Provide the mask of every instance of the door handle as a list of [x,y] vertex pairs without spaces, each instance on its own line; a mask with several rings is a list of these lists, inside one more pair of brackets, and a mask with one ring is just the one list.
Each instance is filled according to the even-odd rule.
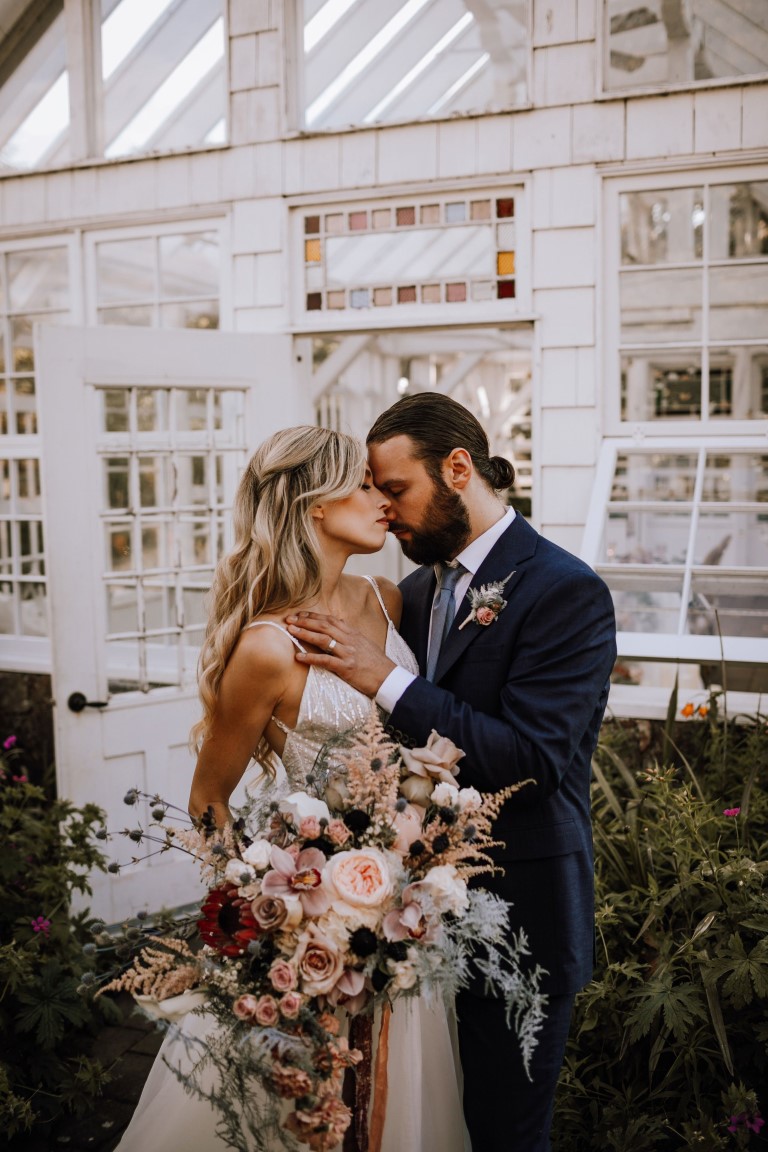
[[81,692],[72,692],[67,700],[67,705],[70,710],[75,713],[80,713],[86,708],[102,709],[108,706],[108,701],[88,701],[85,695]]

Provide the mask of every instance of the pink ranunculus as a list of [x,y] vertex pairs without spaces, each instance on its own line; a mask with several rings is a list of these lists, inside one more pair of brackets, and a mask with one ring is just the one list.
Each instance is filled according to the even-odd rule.
[[294,969],[287,961],[280,959],[276,959],[272,964],[269,971],[269,975],[272,986],[276,991],[281,993],[294,990],[297,985],[297,977]]
[[371,848],[353,849],[338,853],[329,859],[326,866],[326,880],[330,889],[345,903],[357,907],[372,908],[377,907],[386,901],[392,892],[392,880],[386,858],[379,849]]
[[351,834],[349,828],[342,820],[334,819],[329,824],[326,833],[329,840],[335,845],[340,846],[347,842],[350,838]]
[[475,614],[475,618],[478,624],[485,626],[492,624],[497,619],[497,614],[491,607],[485,606],[481,606],[476,609]]
[[241,1020],[252,1020],[255,1016],[258,1003],[257,997],[251,994],[244,994],[236,999],[232,1006],[233,1013]]
[[329,897],[323,885],[323,872],[326,866],[326,856],[317,848],[308,848],[299,852],[295,860],[291,854],[275,845],[272,849],[271,855],[272,871],[266,873],[262,882],[262,895],[271,896],[283,899],[290,897],[299,898],[305,915],[312,916],[322,915],[330,905]]
[[262,995],[257,1001],[254,1011],[254,1017],[259,1024],[265,1027],[273,1027],[277,1024],[279,1017],[278,1005],[274,997],[267,995]]
[[342,955],[334,943],[322,934],[314,923],[310,923],[306,931],[301,934],[298,940],[294,960],[303,991],[309,996],[324,995],[331,991],[342,973],[344,967]]
[[407,855],[413,842],[420,838],[422,834],[422,822],[424,814],[424,810],[414,805],[409,803],[402,812],[397,812],[393,821],[394,827],[397,834],[397,838],[392,846],[393,851],[403,856]]
[[266,931],[273,931],[281,927],[287,919],[288,910],[284,900],[274,897],[262,894],[251,903],[251,911],[259,927]]
[[301,994],[296,991],[287,991],[281,998],[279,1002],[279,1008],[282,1015],[287,1019],[296,1019],[300,1012],[304,999]]
[[313,840],[318,838],[321,833],[321,827],[318,818],[312,815],[303,818],[300,823],[299,829],[299,833],[302,838],[306,840]]

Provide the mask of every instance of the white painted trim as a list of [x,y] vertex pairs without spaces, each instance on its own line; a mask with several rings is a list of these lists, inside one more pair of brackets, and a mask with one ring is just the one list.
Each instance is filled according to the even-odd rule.
[[[666,688],[655,688],[617,684],[612,684],[605,718],[665,720],[667,716],[671,691]],[[768,701],[761,693],[737,692],[726,692],[725,697],[720,699],[719,705],[721,713],[733,718],[738,715],[750,717],[758,715],[765,715]],[[678,702],[679,707],[690,701],[696,705],[709,703],[709,691],[703,687],[694,691],[681,692]],[[703,721],[692,718],[689,723],[699,723]],[[677,720],[682,720],[678,710]]]

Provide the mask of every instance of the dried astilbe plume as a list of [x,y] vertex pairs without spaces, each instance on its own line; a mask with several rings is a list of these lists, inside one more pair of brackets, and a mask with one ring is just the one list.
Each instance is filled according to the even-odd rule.
[[529,778],[508,786],[499,792],[482,794],[480,802],[476,807],[462,809],[460,805],[448,804],[438,807],[429,814],[434,816],[427,824],[420,842],[429,850],[416,858],[410,857],[407,862],[415,877],[440,864],[453,864],[463,879],[501,871],[489,854],[490,849],[504,846],[504,841],[493,838],[492,827],[504,804],[510,797],[535,781]]
[[155,942],[155,946],[148,946],[141,949],[134,958],[131,966],[118,977],[101,987],[96,995],[111,991],[126,991],[133,995],[151,996],[160,1001],[180,994],[196,986],[200,980],[200,968],[197,959],[185,941],[168,937],[159,937]]

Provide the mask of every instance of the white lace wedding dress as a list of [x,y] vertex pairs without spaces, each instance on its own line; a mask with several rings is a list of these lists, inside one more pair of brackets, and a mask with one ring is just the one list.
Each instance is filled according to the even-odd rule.
[[[461,1105],[461,1083],[455,1025],[441,1003],[428,1004],[417,998],[394,1003],[389,1033],[388,1092],[381,1152],[466,1152],[468,1146]],[[183,1020],[179,1029],[170,1030],[155,1061],[130,1124],[116,1152],[224,1152],[227,1146],[216,1132],[217,1115],[208,1102],[186,1092],[173,1068],[190,1068],[196,1043],[199,1058],[212,1020],[192,1014]],[[310,667],[295,728],[287,731],[282,759],[290,791],[301,789],[321,747],[330,737],[363,721],[370,714],[370,700],[324,669]],[[371,581],[388,621],[386,652],[391,659],[408,670],[418,671],[415,658],[390,621],[375,582]]]

